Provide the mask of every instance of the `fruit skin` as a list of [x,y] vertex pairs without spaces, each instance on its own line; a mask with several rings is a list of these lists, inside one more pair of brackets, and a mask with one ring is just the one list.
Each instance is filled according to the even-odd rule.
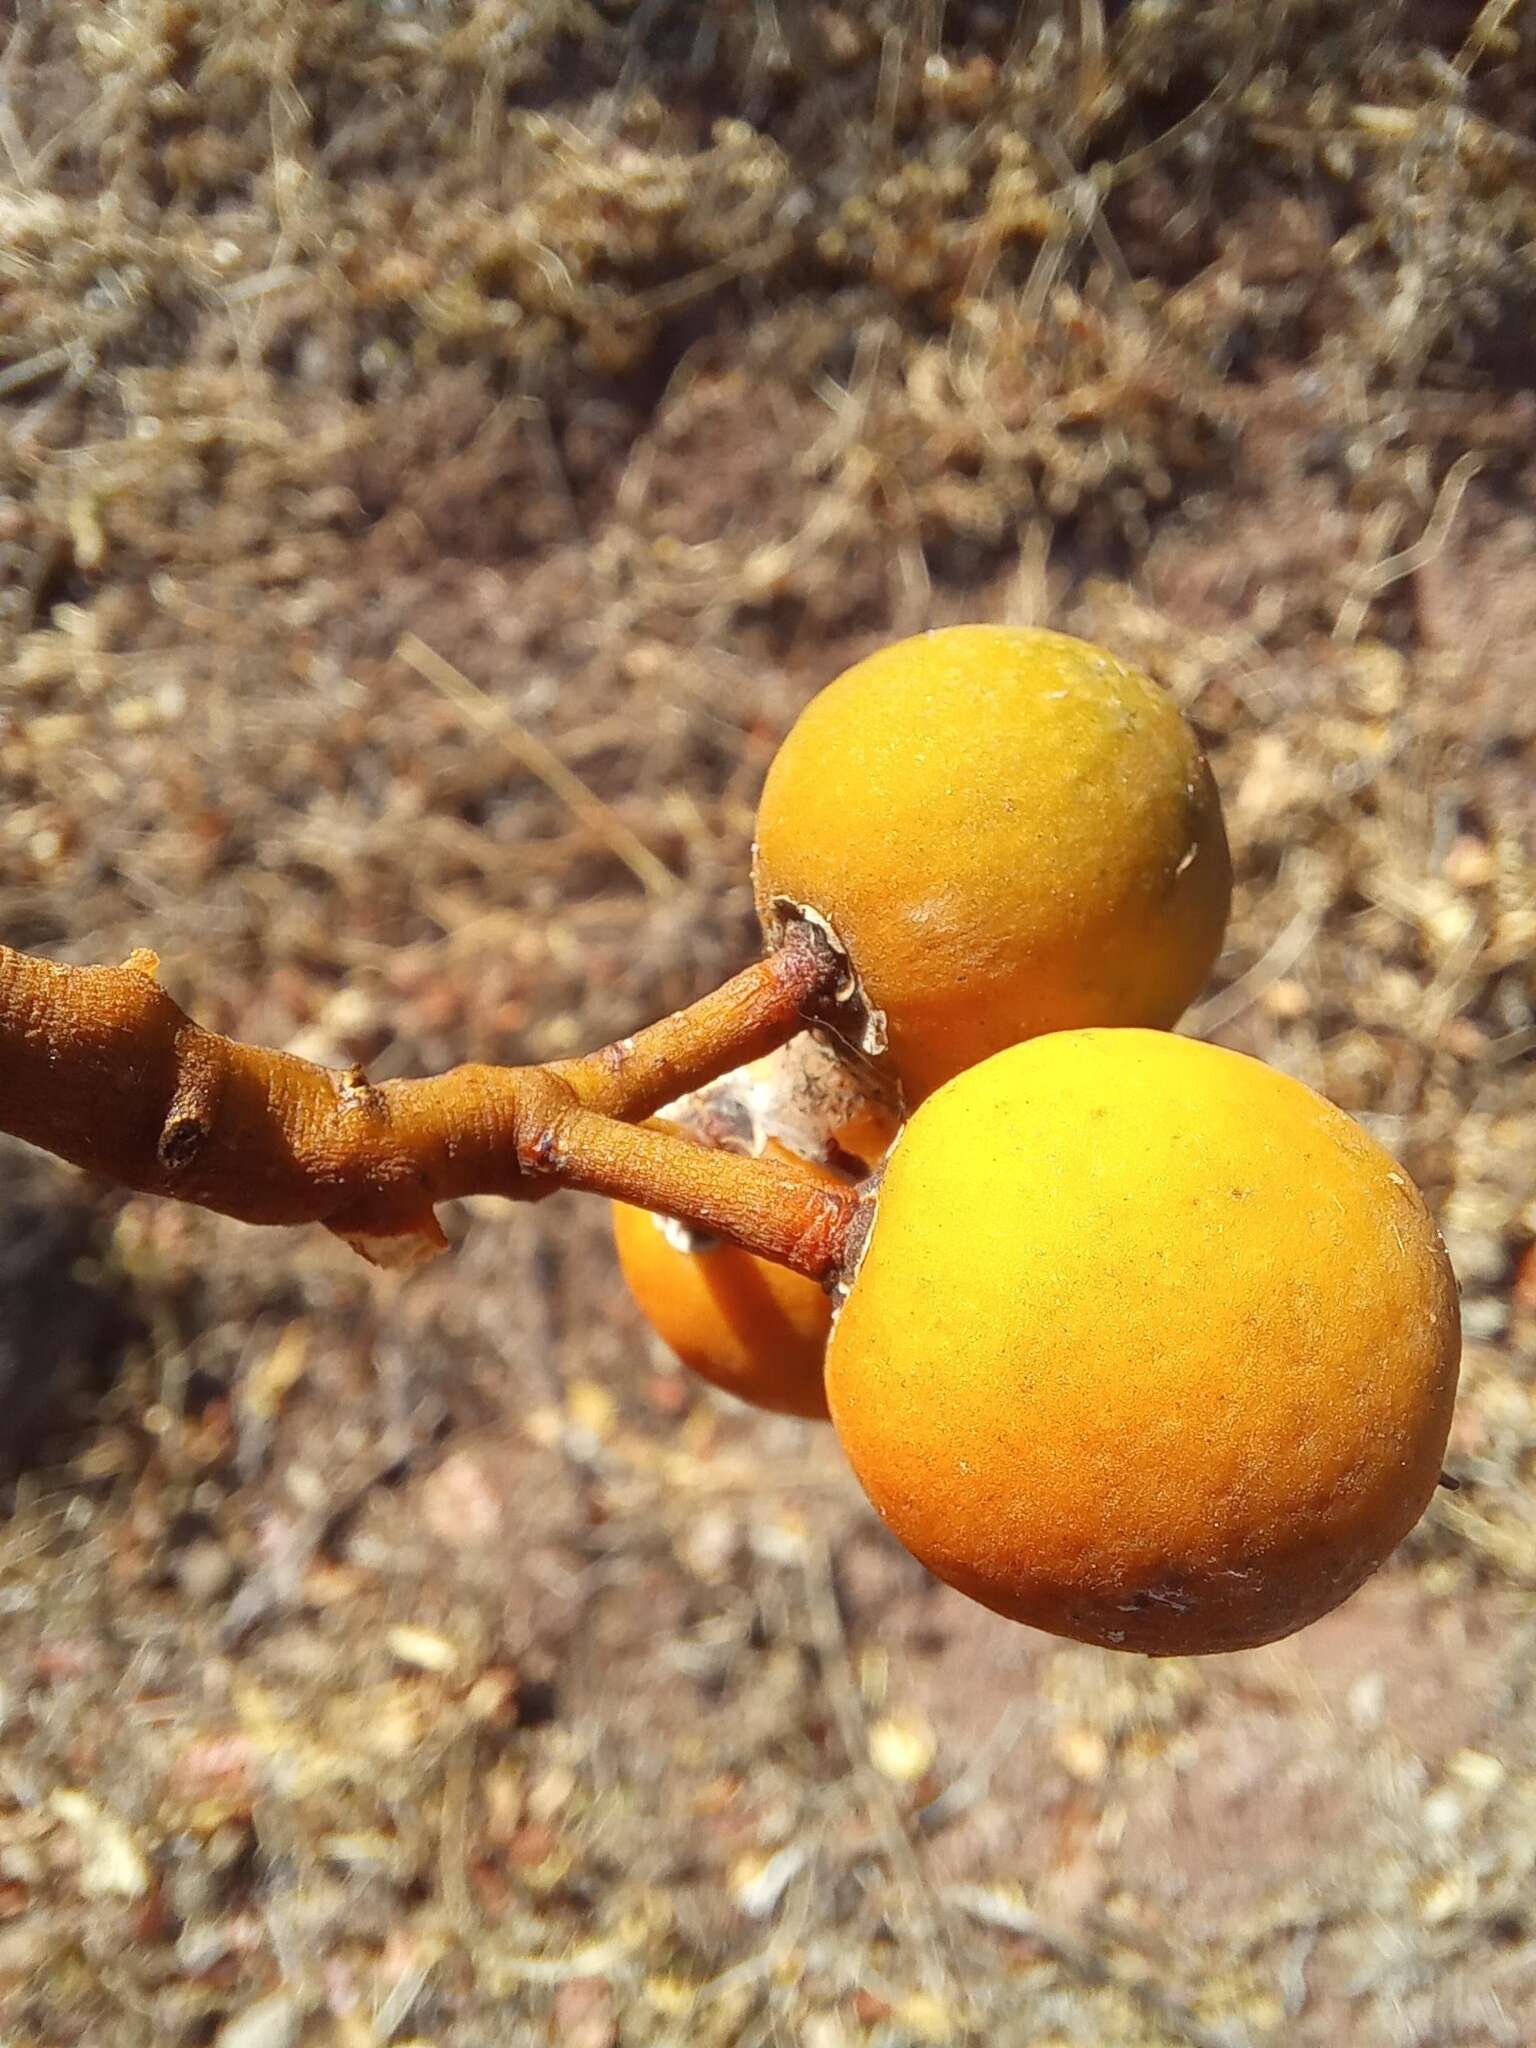
[[833,1308],[825,1292],[811,1280],[725,1244],[695,1251],[682,1248],[661,1218],[633,1206],[611,1204],[615,1243],[624,1277],[652,1327],[685,1365],[719,1387],[758,1407],[815,1420],[828,1416],[822,1369]]
[[954,1075],[1008,1045],[1043,1032],[1103,1024],[1168,1026],[1202,987],[1221,945],[1231,894],[1230,862],[1216,789],[1195,737],[1170,697],[1105,651],[1057,633],[976,624],[931,632],[886,648],[848,671],[812,699],[773,760],[759,806],[754,874],[759,913],[771,941],[794,905],[814,910],[846,949],[868,1007],[884,1013],[888,1044],[882,1067],[900,1084],[909,1108]]
[[1038,1039],[1004,1052],[940,1090],[917,1113],[887,1161],[870,1239],[829,1345],[827,1385],[834,1422],[858,1476],[894,1533],[940,1577],[996,1611],[1066,1637],[1155,1654],[1228,1651],[1276,1640],[1351,1594],[1414,1525],[1436,1486],[1451,1417],[1460,1348],[1456,1283],[1431,1217],[1405,1174],[1363,1130],[1309,1089],[1245,1056],[1158,1032],[1092,1030]]

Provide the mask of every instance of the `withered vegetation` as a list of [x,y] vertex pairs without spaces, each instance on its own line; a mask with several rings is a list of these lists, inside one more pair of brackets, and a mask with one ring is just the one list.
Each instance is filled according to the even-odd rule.
[[877,1530],[823,1433],[730,1410],[669,1370],[622,1297],[596,1204],[462,1208],[454,1258],[409,1281],[371,1275],[338,1245],[106,1194],[13,1148],[0,1197],[0,1363],[14,1471],[0,1541],[0,2026],[18,2044],[702,2043],[1495,2046],[1536,2034],[1536,1497],[1536,985],[1536,554],[1530,340],[1536,313],[1536,67],[1529,16],[1506,0],[1090,0],[687,3],[683,0],[14,0],[0,44],[0,935],[77,962],[155,947],[176,998],[208,1025],[387,1076],[580,1050],[700,992],[751,953],[746,853],[762,769],[801,701],[853,654],[931,621],[1008,616],[1098,635],[1166,681],[1209,737],[1240,864],[1240,903],[1218,984],[1193,1023],[1318,1083],[1394,1145],[1437,1203],[1464,1283],[1469,1354],[1449,1492],[1399,1560],[1340,1614],[1273,1652],[1198,1665],[1119,1661],[1012,1630],[931,1585]]

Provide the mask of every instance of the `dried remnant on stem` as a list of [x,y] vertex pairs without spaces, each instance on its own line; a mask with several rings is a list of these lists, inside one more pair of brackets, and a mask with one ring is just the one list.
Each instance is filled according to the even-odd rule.
[[120,967],[59,966],[0,945],[0,1129],[138,1192],[178,1198],[254,1224],[321,1223],[379,1261],[442,1248],[436,1203],[481,1192],[532,1200],[563,1186],[589,1188],[660,1210],[821,1279],[833,1273],[857,1200],[788,1165],[730,1157],[660,1131],[627,1126],[608,1105],[642,1116],[685,1078],[731,1063],[742,1040],[761,1046],[769,1029],[791,1035],[790,993],[809,977],[807,962],[752,980],[744,996],[714,998],[636,1038],[635,1066],[598,1055],[554,1069],[466,1065],[439,1076],[371,1084],[361,1069],[332,1070],[288,1053],[245,1045],[194,1024],[158,983],[155,955],[139,951]]

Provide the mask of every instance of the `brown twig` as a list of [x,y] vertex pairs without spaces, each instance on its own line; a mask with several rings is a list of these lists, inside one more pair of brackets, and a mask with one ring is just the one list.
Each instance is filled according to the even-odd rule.
[[[718,1153],[661,1129],[632,1127],[593,1105],[610,1073],[609,1098],[641,1105],[700,1071],[727,1068],[770,1013],[788,1037],[787,991],[803,981],[800,971],[749,976],[749,998],[712,999],[634,1041],[644,1048],[627,1089],[625,1062],[571,1063],[591,1095],[558,1070],[467,1065],[435,1077],[371,1084],[361,1069],[333,1070],[284,1052],[248,1046],[197,1026],[159,985],[155,955],[139,951],[120,967],[64,967],[0,946],[0,1129],[130,1189],[184,1200],[254,1224],[321,1223],[378,1263],[400,1263],[444,1247],[436,1203],[477,1193],[533,1200],[560,1187],[590,1189],[663,1212],[821,1280],[837,1272],[857,1213],[857,1195],[786,1163]],[[718,1023],[725,1035],[717,1049],[700,1034]],[[743,1017],[752,1025],[745,1040],[724,1028]]]
[[804,1027],[809,1012],[834,993],[847,968],[816,928],[807,922],[791,925],[770,953],[686,1009],[583,1057],[551,1064],[548,1070],[566,1083],[585,1107],[612,1116],[636,1121],[730,1071],[776,1050]]
[[709,1148],[652,1125],[633,1127],[574,1105],[553,1113],[548,1126],[550,1151],[543,1165],[559,1186],[589,1190],[663,1213],[821,1282],[833,1279],[843,1268],[859,1206],[858,1190],[781,1156],[750,1157]]

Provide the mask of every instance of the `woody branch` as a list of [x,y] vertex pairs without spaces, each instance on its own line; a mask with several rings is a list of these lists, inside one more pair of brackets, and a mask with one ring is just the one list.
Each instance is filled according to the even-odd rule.
[[436,1204],[475,1193],[533,1200],[562,1186],[585,1188],[657,1209],[822,1279],[837,1269],[857,1199],[788,1164],[717,1154],[672,1133],[627,1126],[618,1115],[645,1115],[661,1101],[793,1035],[812,956],[794,956],[779,970],[765,962],[696,1007],[616,1048],[553,1068],[465,1065],[438,1076],[371,1084],[360,1069],[333,1070],[284,1052],[246,1045],[197,1026],[158,983],[155,955],[139,951],[120,967],[59,966],[0,945],[0,1128],[126,1188],[187,1201],[254,1224],[320,1223],[382,1263],[442,1247]]

